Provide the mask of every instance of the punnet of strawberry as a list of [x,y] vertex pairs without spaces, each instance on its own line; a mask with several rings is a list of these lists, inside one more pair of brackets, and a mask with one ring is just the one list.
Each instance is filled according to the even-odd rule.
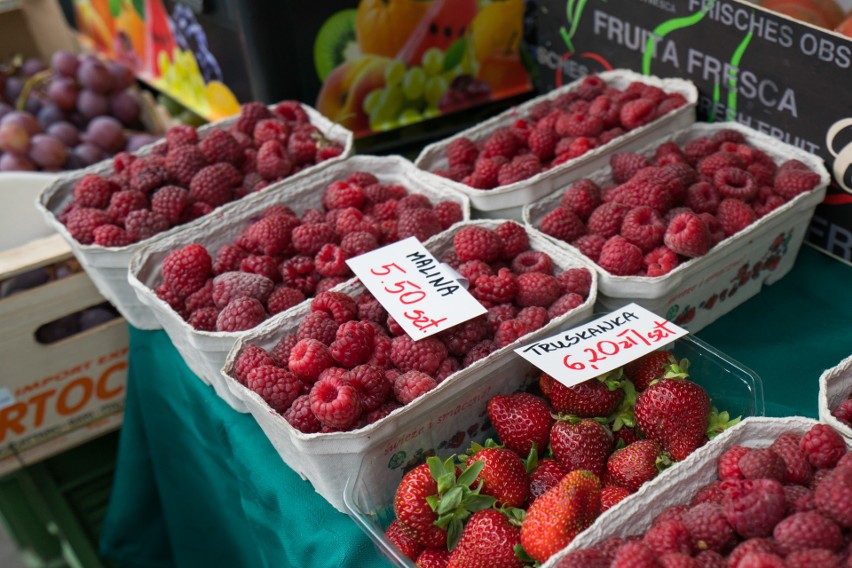
[[613,536],[590,547],[568,552],[556,563],[559,568],[626,566],[668,567],[678,566],[813,568],[849,566],[852,534],[852,457],[841,435],[828,425],[817,423],[802,433],[782,432],[767,446],[732,445],[716,461],[716,480],[698,489],[690,499],[661,510],[645,533]]
[[670,141],[659,145],[652,154],[618,153],[610,157],[611,177],[606,185],[589,178],[578,180],[567,188],[556,206],[536,222],[536,227],[553,238],[569,243],[612,275],[652,277],[663,276],[687,261],[701,257],[794,198],[815,189],[821,181],[820,175],[800,160],[789,159],[777,164],[768,153],[750,144],[741,131],[721,128],[711,135],[698,137],[682,145]]
[[478,224],[460,227],[453,236],[453,248],[441,257],[470,281],[470,293],[488,307],[488,313],[418,341],[413,341],[367,290],[351,295],[339,290],[323,291],[310,301],[310,310],[293,331],[284,335],[269,349],[247,342],[236,356],[230,376],[258,394],[296,429],[305,433],[351,431],[373,423],[426,394],[460,370],[465,369],[585,303],[593,281],[589,268],[569,268],[561,271],[547,252],[531,249],[523,226],[508,220],[491,229]]
[[239,115],[230,127],[209,129],[200,134],[195,128],[184,125],[174,126],[167,131],[164,142],[152,146],[146,156],[122,152],[113,158],[111,174],[86,174],[74,183],[71,200],[58,215],[72,237],[81,244],[108,247],[121,247],[144,240],[171,228],[199,218],[219,207],[321,162],[341,155],[344,149],[340,142],[328,139],[310,120],[308,115],[297,101],[283,101],[271,109],[258,102],[244,104]]
[[510,126],[494,130],[485,140],[475,141],[465,137],[454,139],[446,148],[448,169],[436,170],[435,173],[477,189],[489,190],[524,180],[576,158],[633,130],[686,105],[687,99],[680,93],[668,93],[659,87],[636,81],[621,89],[608,84],[599,75],[589,75],[583,79],[578,87],[552,100],[545,100],[534,106],[528,114],[519,118]]
[[739,421],[711,407],[710,397],[704,388],[688,378],[689,360],[659,349],[609,373],[567,388],[544,373],[539,379],[536,391],[493,396],[486,409],[499,440],[481,446],[474,444],[464,456],[450,458],[443,462],[435,456],[405,474],[397,490],[393,505],[396,518],[386,531],[386,537],[419,566],[421,556],[444,555],[452,567],[477,566],[523,567],[545,562],[595,521],[599,514],[632,494],[666,468],[690,455],[710,438]]
[[423,241],[462,220],[464,211],[458,201],[444,200],[434,203],[425,195],[411,192],[402,184],[385,183],[368,171],[354,171],[344,178],[331,181],[324,189],[320,207],[297,212],[284,204],[271,205],[257,219],[250,219],[235,240],[212,250],[197,242],[172,251],[162,261],[162,280],[155,289],[156,294],[196,330],[233,332],[250,329],[274,315],[290,308],[347,280],[353,276],[345,260],[411,236]]

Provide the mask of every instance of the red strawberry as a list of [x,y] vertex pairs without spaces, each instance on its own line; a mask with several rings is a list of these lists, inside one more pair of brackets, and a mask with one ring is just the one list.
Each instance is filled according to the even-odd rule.
[[556,459],[550,458],[545,458],[540,461],[536,460],[536,465],[528,465],[529,473],[529,496],[530,504],[553,487],[557,485],[568,472]]
[[557,381],[553,382],[548,396],[555,411],[561,413],[575,415],[581,417],[602,417],[609,416],[619,405],[625,396],[620,379],[621,372],[616,373],[609,373],[568,387]]
[[528,393],[521,392],[509,395],[498,395],[491,398],[487,405],[488,416],[497,433],[500,440],[504,446],[514,451],[520,456],[528,456],[533,444],[538,448],[543,450],[549,442],[550,430],[554,421],[551,415],[551,410],[545,399]]
[[450,556],[448,568],[471,568],[488,566],[492,568],[522,568],[526,564],[515,554],[515,547],[521,544],[519,522],[516,516],[512,519],[501,511],[494,509],[485,509],[472,515],[465,526],[460,539]]
[[[673,354],[666,351],[654,351],[643,356],[627,364],[624,368],[624,373],[632,382],[637,391],[643,391],[650,385],[653,380],[662,378],[666,371],[666,367],[679,364],[676,358]],[[681,376],[686,378],[685,371]]]
[[654,478],[659,472],[658,461],[661,465],[665,463],[659,444],[652,440],[639,440],[621,449],[615,451],[610,457],[607,463],[607,472],[618,484],[635,492],[646,482]]
[[558,420],[551,429],[550,442],[554,457],[569,471],[581,469],[590,471],[598,476],[602,476],[606,469],[606,464],[612,448],[612,434],[606,427],[595,421],[588,419]]
[[601,488],[599,478],[589,471],[577,470],[567,474],[558,485],[537,499],[528,509],[521,530],[521,543],[526,553],[539,562],[544,563],[555,553],[568,545],[577,534],[589,526],[599,516]]
[[484,464],[482,469],[477,479],[482,481],[481,494],[496,497],[498,506],[521,507],[526,502],[528,494],[528,481],[523,460],[514,452],[508,448],[489,447],[483,448],[476,443],[473,448],[474,454],[466,461],[468,467],[478,461]]

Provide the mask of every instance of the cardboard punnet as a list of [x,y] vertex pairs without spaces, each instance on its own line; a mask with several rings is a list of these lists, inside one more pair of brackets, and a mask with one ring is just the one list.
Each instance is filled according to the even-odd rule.
[[[160,325],[148,307],[140,303],[127,280],[128,265],[133,254],[147,244],[181,232],[222,214],[242,202],[249,202],[261,196],[264,192],[288,186],[346,158],[352,151],[352,136],[349,131],[329,121],[310,107],[302,105],[312,122],[327,138],[343,144],[343,154],[310,167],[243,198],[222,205],[209,214],[186,224],[179,225],[142,241],[121,247],[105,247],[93,244],[83,245],[73,238],[63,223],[59,221],[58,214],[71,202],[75,183],[86,174],[108,175],[113,171],[112,160],[107,160],[86,168],[63,175],[44,190],[40,195],[36,205],[46,220],[68,243],[98,289],[134,327],[141,329],[158,329]],[[212,130],[230,127],[238,118],[234,117],[209,124],[197,129],[202,138]],[[165,142],[159,141],[140,150],[137,155],[147,155],[154,146]]]
[[[487,190],[476,189],[459,182],[451,181],[451,185],[468,196],[478,217],[520,219],[522,206],[565,187],[569,183],[607,165],[611,152],[626,151],[642,146],[649,141],[686,127],[694,122],[697,92],[692,84],[684,80],[643,76],[628,70],[603,71],[600,76],[609,85],[623,90],[634,80],[662,88],[668,93],[679,93],[685,97],[687,104],[582,155],[521,181]],[[484,142],[494,130],[512,125],[517,119],[526,117],[533,108],[544,100],[551,101],[565,93],[576,89],[582,81],[578,80],[570,84],[533,99],[441,141],[428,145],[422,150],[415,163],[419,168],[430,171],[448,169],[447,148],[454,140],[466,137],[477,143]]]
[[833,367],[824,371],[819,378],[818,411],[820,421],[832,426],[848,440],[852,440],[852,427],[842,422],[831,414],[833,410],[852,395],[852,354]]
[[[820,158],[737,123],[710,124],[696,123],[691,127],[656,141],[637,152],[651,158],[658,145],[671,140],[679,144],[726,129],[737,130],[745,136],[747,143],[766,152],[779,164],[787,159],[799,159],[820,175],[820,183],[812,191],[799,195],[738,233],[722,241],[704,255],[681,264],[665,275],[656,277],[630,276],[616,276],[596,265],[599,273],[599,311],[609,311],[631,300],[693,332],[701,329],[759,292],[764,284],[773,284],[791,270],[806,233],[807,226],[815,207],[824,197],[829,176]],[[559,204],[563,193],[557,192],[524,208],[524,223],[537,231],[543,217]],[[612,183],[611,168],[606,167],[588,177],[602,186]],[[562,246],[575,248],[570,244],[553,239]]]
[[[257,394],[230,377],[236,360],[245,345],[254,344],[269,350],[286,334],[295,332],[300,321],[311,310],[307,303],[297,307],[287,319],[268,322],[240,339],[229,355],[223,371],[235,396],[244,402],[285,463],[313,484],[315,490],[340,511],[344,512],[343,490],[348,478],[357,474],[366,480],[360,491],[372,502],[382,503],[391,500],[395,489],[407,468],[433,452],[460,447],[471,439],[483,435],[483,428],[487,427],[486,403],[494,395],[513,392],[540,374],[512,350],[523,344],[573,326],[589,316],[596,297],[596,279],[594,275],[588,298],[583,304],[552,320],[548,324],[450,376],[432,390],[374,423],[354,431],[306,434],[295,429]],[[530,248],[547,252],[554,260],[555,273],[573,267],[591,268],[585,260],[564,252],[545,239],[531,235]],[[424,245],[437,259],[452,248],[454,233],[465,226],[476,225],[494,228],[501,222],[481,220],[458,224],[428,240]],[[352,281],[336,289],[354,296],[365,290],[359,282]]]

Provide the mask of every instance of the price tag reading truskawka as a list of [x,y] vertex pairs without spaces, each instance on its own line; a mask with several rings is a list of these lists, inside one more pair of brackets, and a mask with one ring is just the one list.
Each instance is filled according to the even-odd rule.
[[427,337],[483,314],[487,311],[463,286],[449,268],[436,260],[414,236],[347,260],[348,265],[364,285],[412,339],[417,340]]
[[517,353],[564,385],[571,386],[618,368],[687,334],[686,330],[636,304],[631,303],[602,317],[574,328],[516,349]]

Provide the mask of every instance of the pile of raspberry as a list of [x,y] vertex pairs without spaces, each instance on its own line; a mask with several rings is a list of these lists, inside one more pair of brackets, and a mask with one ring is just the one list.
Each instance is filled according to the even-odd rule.
[[841,435],[827,425],[817,423],[802,435],[788,432],[780,435],[768,448],[734,446],[723,454],[717,462],[718,479],[698,490],[688,505],[675,505],[661,511],[645,534],[610,538],[591,548],[570,552],[555,565],[561,568],[595,568],[628,566],[635,568],[699,567],[704,568],[838,568],[849,566],[852,559],[852,458]]
[[306,210],[300,218],[290,207],[279,204],[271,206],[244,227],[233,243],[223,245],[216,251],[208,251],[203,245],[194,243],[169,253],[162,265],[163,282],[155,289],[155,293],[197,330],[230,332],[250,329],[270,317],[343,282],[353,276],[345,260],[413,235],[423,241],[463,219],[463,210],[458,202],[446,200],[433,205],[426,195],[408,192],[404,185],[383,183],[371,173],[359,171],[327,184],[322,197],[322,207]]
[[219,206],[238,199],[307,168],[341,154],[343,150],[341,143],[327,139],[311,122],[304,109],[296,101],[285,101],[270,109],[258,102],[243,105],[239,116],[231,127],[211,130],[201,137],[193,126],[180,125],[169,128],[163,143],[153,146],[149,155],[143,157],[124,152],[113,157],[113,172],[108,175],[87,174],[77,181],[72,191],[72,200],[58,216],[73,238],[82,244],[119,247],[140,241],[209,213]]
[[831,411],[832,416],[848,427],[852,428],[852,393],[850,393],[848,397],[835,407]]
[[447,147],[448,170],[436,170],[435,173],[477,189],[491,189],[521,181],[580,156],[594,148],[601,146],[686,104],[686,99],[680,93],[667,93],[658,87],[635,81],[622,90],[609,86],[597,74],[585,77],[577,88],[552,100],[545,100],[533,107],[527,116],[516,120],[511,126],[497,129],[479,144],[466,137],[455,139]]
[[347,431],[373,423],[431,390],[448,377],[544,325],[556,317],[582,304],[588,296],[593,277],[587,268],[572,268],[557,274],[551,257],[543,252],[530,250],[525,230],[509,220],[493,230],[478,226],[465,226],[454,235],[455,250],[443,258],[471,281],[471,293],[488,307],[488,313],[432,336],[414,342],[368,291],[354,297],[339,291],[320,292],[310,303],[310,313],[300,322],[296,331],[282,337],[270,351],[249,343],[241,350],[231,372],[234,379],[254,391],[295,428],[305,433]]
[[602,187],[590,179],[581,179],[567,188],[559,205],[544,216],[537,226],[542,232],[572,245],[613,275],[654,277],[664,275],[685,261],[704,255],[721,241],[739,232],[800,194],[813,190],[819,184],[820,176],[799,160],[791,159],[777,165],[766,152],[750,145],[739,130],[722,129],[709,136],[699,137],[681,146],[671,142],[660,145],[651,157],[633,153],[614,154],[610,160],[613,185]]

